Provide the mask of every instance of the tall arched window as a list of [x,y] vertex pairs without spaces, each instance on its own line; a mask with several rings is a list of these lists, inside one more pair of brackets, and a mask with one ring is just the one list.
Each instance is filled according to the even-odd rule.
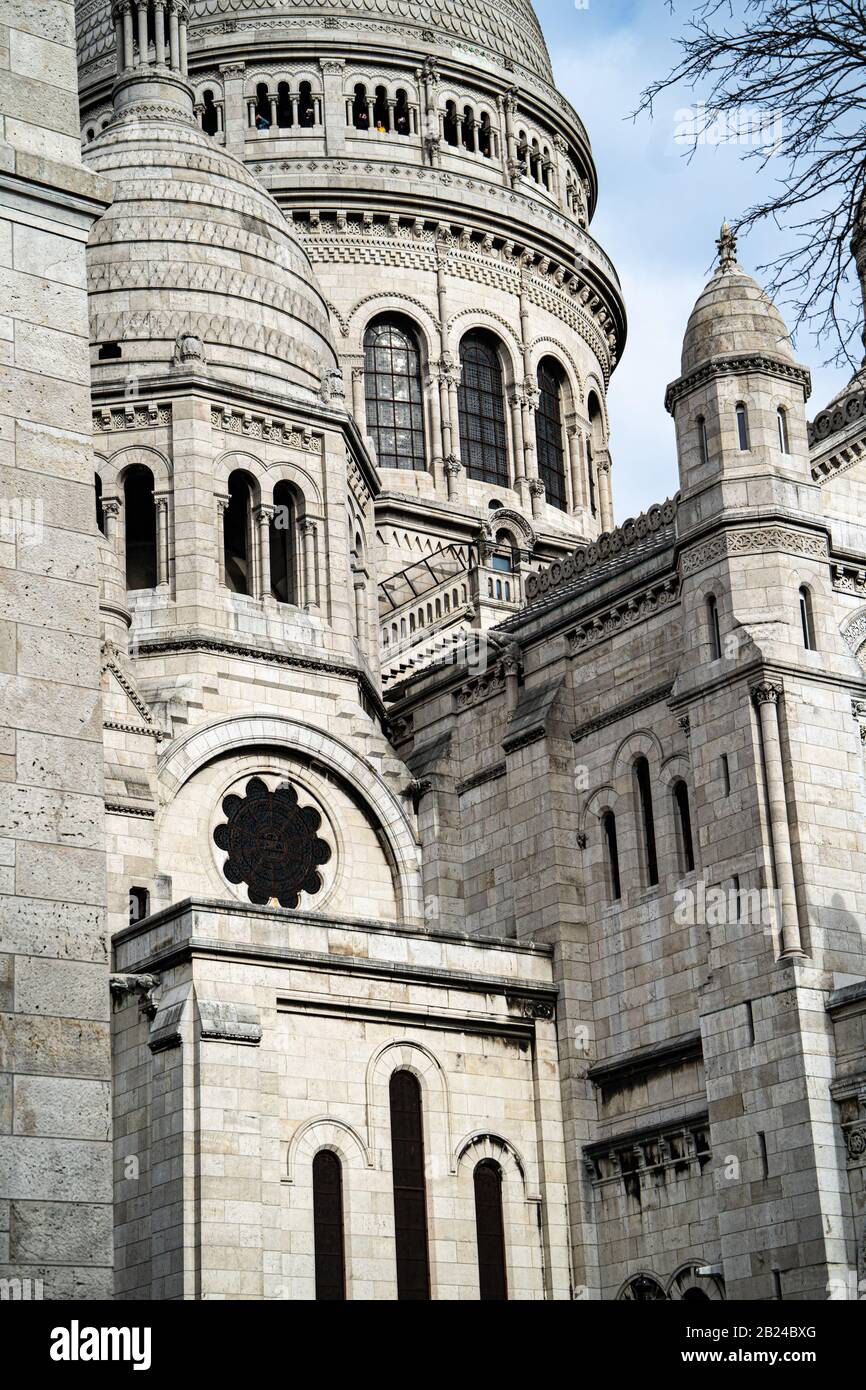
[[461,139],[462,145],[468,150],[474,152],[475,148],[475,120],[474,111],[471,105],[465,105],[463,112]]
[[357,83],[354,88],[354,94],[352,104],[352,123],[355,128],[369,130],[369,107],[365,83]]
[[643,841],[643,855],[646,878],[648,886],[655,886],[659,881],[650,772],[648,761],[642,756],[635,761],[634,772]]
[[501,486],[509,486],[508,457],[502,370],[495,337],[479,329],[465,335],[460,344],[461,377],[458,392],[458,409],[461,455],[466,477]]
[[709,462],[709,453],[706,420],[703,415],[698,415],[697,422],[700,457],[701,463],[705,465]]
[[364,336],[366,418],[368,431],[375,442],[380,467],[425,470],[424,426],[419,348],[413,330],[405,321],[389,319],[376,321],[369,325]]
[[103,488],[102,481],[99,473],[94,473],[95,496],[96,518],[98,528],[104,535],[106,530],[104,513],[102,504]]
[[736,406],[736,418],[738,446],[741,451],[747,451],[750,449],[747,409],[744,403],[738,403]]
[[507,1301],[507,1272],[502,1203],[502,1172],[495,1160],[485,1159],[477,1164],[473,1173],[480,1291],[480,1301]]
[[782,453],[786,454],[790,453],[787,417],[787,413],[784,407],[779,406],[777,409],[777,422],[779,442],[779,446]]
[[591,515],[596,516],[598,512],[596,467],[599,455],[604,446],[604,420],[600,404],[595,392],[590,392],[587,403],[588,415],[590,423],[590,438],[587,444],[587,469],[588,491]]
[[203,107],[201,117],[202,128],[206,134],[213,136],[217,133],[219,126],[218,112],[214,100],[214,94],[212,90],[206,90],[203,94]]
[[398,1300],[429,1301],[430,1295],[422,1109],[420,1085],[411,1071],[399,1070],[392,1074],[389,1088]]
[[621,897],[621,885],[616,824],[616,818],[613,811],[607,809],[602,816],[602,827],[605,843],[611,900],[618,901]]
[[445,140],[448,145],[458,146],[460,138],[460,120],[458,116],[456,104],[452,99],[446,103],[446,109],[443,124],[443,131]]
[[257,126],[260,122],[267,128],[271,123],[271,108],[268,84],[263,82],[256,85],[256,100],[255,109]]
[[375,129],[387,131],[390,129],[389,109],[386,88],[381,85],[376,87],[373,114]]
[[283,604],[298,604],[297,512],[294,492],[290,484],[281,479],[274,488],[274,512],[269,525],[270,570],[272,596]]
[[237,594],[252,594],[252,479],[242,470],[235,470],[230,476],[228,484],[229,503],[224,512],[224,555],[226,587]]
[[673,795],[677,819],[678,843],[681,871],[685,873],[693,871],[695,866],[690,811],[688,789],[684,780],[680,779],[673,785]]
[[315,124],[315,106],[312,93],[312,84],[308,81],[303,81],[299,84],[298,97],[299,127],[304,128],[312,128]]
[[282,128],[287,128],[293,126],[293,111],[289,83],[282,80],[278,85],[277,92],[277,125]]
[[324,1149],[316,1153],[312,1164],[315,1276],[316,1301],[345,1301],[345,1256],[343,1226],[342,1166],[336,1154]]
[[157,528],[153,473],[143,465],[136,465],[127,471],[124,482],[125,548],[126,554],[126,582],[128,590],[137,590],[157,586]]
[[711,594],[707,599],[707,617],[710,641],[710,648],[711,660],[719,660],[722,655],[722,649],[717,599]]
[[546,499],[550,504],[562,510],[567,510],[565,455],[563,444],[562,411],[562,387],[563,373],[557,362],[550,358],[544,358],[539,365],[537,375],[539,399],[536,415],[536,436],[539,476],[545,487]]
[[809,650],[816,650],[811,594],[807,586],[801,586],[799,590],[799,607],[804,649]]

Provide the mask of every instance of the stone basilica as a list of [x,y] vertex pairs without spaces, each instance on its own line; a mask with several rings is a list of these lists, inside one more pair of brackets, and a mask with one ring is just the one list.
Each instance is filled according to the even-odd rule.
[[[599,186],[586,128],[559,92],[528,0],[14,0],[0,8],[1,523],[0,701],[0,1278],[53,1299],[857,1299],[866,1276],[866,531],[866,373],[807,424],[810,383],[777,310],[740,263],[724,226],[716,271],[697,299],[665,403],[675,425],[680,490],[638,518],[614,524],[606,392],[627,332],[617,272],[590,232]],[[866,216],[852,248],[866,282]]]

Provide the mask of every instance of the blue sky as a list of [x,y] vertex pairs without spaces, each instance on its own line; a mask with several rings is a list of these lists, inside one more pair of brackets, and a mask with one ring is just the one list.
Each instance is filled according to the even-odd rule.
[[[692,9],[691,0],[678,0],[672,15],[663,0],[588,0],[588,8],[576,8],[573,0],[534,0],[553,60],[557,84],[576,108],[589,131],[599,175],[599,202],[591,230],[615,262],[622,282],[629,323],[628,343],[609,392],[615,507],[618,522],[675,491],[678,485],[673,422],[663,408],[665,385],[678,375],[682,336],[692,306],[712,269],[719,226],[724,216],[734,220],[774,179],[771,167],[760,173],[738,145],[702,145],[688,164],[685,146],[674,139],[678,114],[701,98],[685,89],[662,99],[652,121],[643,117],[634,125],[628,118],[647,82],[666,73],[678,54],[673,41]],[[799,358],[812,370],[813,392],[807,408],[810,419],[842,387],[851,372],[821,367],[824,353],[807,334],[796,345]],[[739,241],[739,261],[750,271],[777,253],[783,233],[767,226]]]

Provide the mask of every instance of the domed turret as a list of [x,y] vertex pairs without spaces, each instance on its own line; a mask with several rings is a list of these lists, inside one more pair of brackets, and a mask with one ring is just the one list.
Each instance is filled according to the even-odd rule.
[[766,354],[792,362],[795,358],[788,331],[781,314],[763,289],[740,265],[736,258],[736,241],[726,221],[722,226],[717,244],[720,254],[717,269],[698,297],[689,319],[682,347],[681,369],[683,376],[713,359],[736,353],[750,352]]
[[240,162],[211,142],[193,118],[191,90],[180,72],[156,62],[129,68],[115,83],[115,117],[86,150],[87,163],[114,182],[114,201],[89,238],[88,271],[95,385],[162,375],[172,367],[203,369],[225,383],[291,396],[315,395],[336,366],[327,310],[308,258],[276,204]]

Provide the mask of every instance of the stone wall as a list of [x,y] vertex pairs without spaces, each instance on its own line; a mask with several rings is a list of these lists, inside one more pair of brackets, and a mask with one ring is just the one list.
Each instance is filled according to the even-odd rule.
[[0,10],[0,342],[0,471],[2,606],[0,629],[0,718],[3,744],[0,789],[0,998],[4,1077],[0,1083],[0,1278],[23,1280],[21,1295],[52,1299],[111,1296],[112,1284],[108,991],[97,571],[90,422],[84,246],[90,226],[103,207],[106,186],[80,168],[72,0],[48,0],[39,6],[4,0]]

